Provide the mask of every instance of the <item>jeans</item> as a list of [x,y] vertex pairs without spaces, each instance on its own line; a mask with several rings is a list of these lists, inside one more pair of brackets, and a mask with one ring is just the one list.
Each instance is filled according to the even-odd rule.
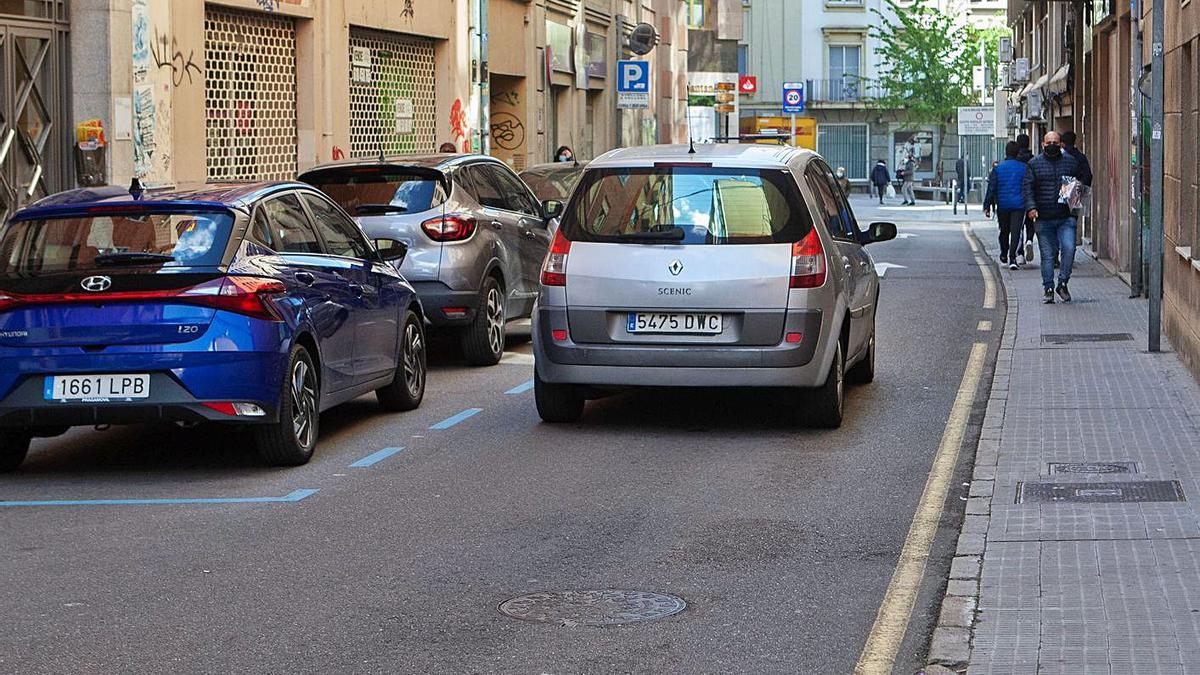
[[1019,253],[1022,241],[1024,212],[1023,210],[1001,210],[997,212],[999,227],[999,241],[1001,248],[1002,259],[1012,262],[1016,262],[1016,258]]
[[1052,290],[1054,286],[1054,264],[1055,256],[1061,254],[1058,281],[1059,285],[1068,284],[1075,254],[1076,236],[1076,217],[1067,217],[1062,219],[1037,221],[1038,233],[1037,237],[1040,253],[1040,264],[1043,284],[1044,288]]
[[902,195],[906,203],[915,203],[914,183],[906,180],[902,184]]

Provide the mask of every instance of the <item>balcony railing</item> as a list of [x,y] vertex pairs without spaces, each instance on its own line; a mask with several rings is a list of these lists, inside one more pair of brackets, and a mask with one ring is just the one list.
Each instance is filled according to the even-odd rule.
[[806,80],[806,92],[808,102],[816,104],[829,103],[847,103],[851,104],[864,102],[868,99],[878,98],[883,91],[878,85],[874,85],[864,80],[850,76],[834,79]]

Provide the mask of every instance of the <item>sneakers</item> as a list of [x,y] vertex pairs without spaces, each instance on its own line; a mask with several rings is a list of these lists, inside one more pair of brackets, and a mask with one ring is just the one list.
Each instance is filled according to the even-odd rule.
[[1019,269],[1019,265],[1015,262],[1013,262],[1009,265],[1009,269],[1014,271]]
[[1007,264],[1009,261],[1007,256],[1005,255],[1001,255],[1000,258],[1000,262],[1003,266],[1003,264]]
[[1047,288],[1044,290],[1043,303],[1046,304],[1055,304],[1054,292],[1052,288]]
[[1017,266],[1022,266],[1026,264],[1026,259],[1024,255],[1018,254],[1016,261]]
[[1024,247],[1024,257],[1026,261],[1031,262],[1033,261],[1035,255],[1034,251],[1033,240],[1026,240]]
[[1057,288],[1057,292],[1062,301],[1069,303],[1072,299],[1070,294],[1066,283],[1060,283]]

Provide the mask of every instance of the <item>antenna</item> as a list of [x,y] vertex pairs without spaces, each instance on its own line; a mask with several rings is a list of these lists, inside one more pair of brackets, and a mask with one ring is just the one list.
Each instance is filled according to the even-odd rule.
[[378,161],[382,163],[386,161],[386,157],[382,146],[380,146],[379,151]]
[[[689,106],[685,105],[686,118],[687,122],[689,143],[689,149],[688,154],[696,154],[694,143],[694,139],[692,127],[692,114]],[[687,85],[686,90],[690,99],[690,85]]]

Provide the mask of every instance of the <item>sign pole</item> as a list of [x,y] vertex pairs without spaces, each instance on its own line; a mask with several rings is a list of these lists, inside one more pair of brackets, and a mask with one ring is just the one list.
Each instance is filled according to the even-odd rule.
[[790,117],[791,125],[791,133],[790,140],[792,147],[797,147],[796,139],[797,123],[796,116],[793,112]]
[[1150,225],[1149,257],[1150,261],[1148,336],[1148,352],[1159,352],[1161,348],[1164,238],[1163,207],[1164,157],[1163,139],[1164,128],[1164,8],[1162,0],[1152,0],[1152,78],[1150,163],[1151,167]]

